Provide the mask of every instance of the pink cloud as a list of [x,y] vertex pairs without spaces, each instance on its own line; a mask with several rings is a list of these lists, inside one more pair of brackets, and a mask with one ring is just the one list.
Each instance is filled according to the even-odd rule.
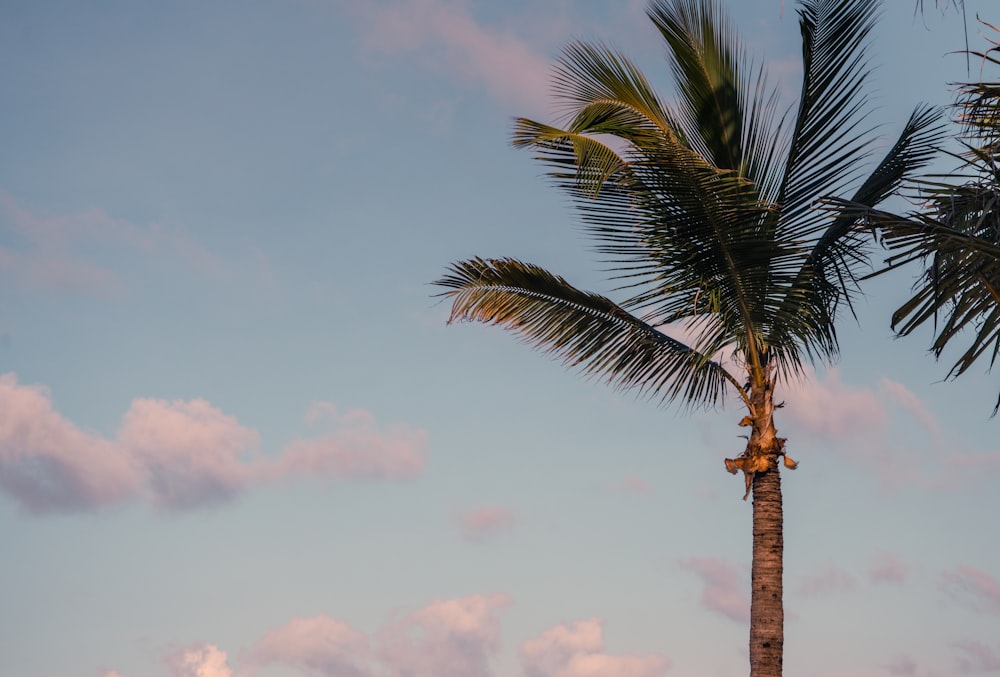
[[[239,664],[231,663],[226,652],[212,644],[201,642],[167,653],[164,660],[172,677],[251,677],[284,668],[317,677],[494,677],[491,661],[500,649],[500,612],[512,604],[509,596],[501,594],[475,594],[457,598],[436,600],[404,616],[387,622],[376,632],[374,647],[367,634],[325,614],[309,617],[298,617],[270,630],[239,654]],[[605,652],[602,619],[595,618],[555,626],[520,644],[519,656],[526,677],[662,677],[671,665],[668,657],[654,652],[646,655],[610,654]],[[101,677],[123,677],[112,670]]]
[[333,431],[318,438],[296,440],[287,445],[278,459],[264,463],[261,472],[266,476],[277,478],[304,476],[318,476],[333,480],[411,479],[421,473],[425,463],[426,433],[403,425],[391,425],[384,432],[379,430],[376,419],[371,412],[359,409],[351,409],[342,414],[332,403],[321,402],[311,404],[306,419],[313,423],[326,422],[332,425]]
[[330,677],[367,677],[372,674],[371,669],[372,652],[368,638],[365,634],[342,622],[325,615],[309,618],[294,618],[283,626],[271,630],[255,643],[249,651],[248,668],[251,672],[259,667],[275,664],[287,665],[309,673]]
[[976,568],[965,565],[960,565],[953,571],[945,571],[942,575],[943,590],[955,600],[976,611],[983,613],[1000,615],[1000,581],[993,576]]
[[888,583],[901,584],[905,582],[909,574],[909,568],[896,553],[882,553],[876,557],[869,570],[869,577],[872,582],[877,583]]
[[740,575],[735,568],[722,560],[714,558],[691,558],[678,561],[681,567],[698,575],[704,585],[701,600],[703,606],[741,624],[749,622],[750,614],[750,601],[745,591],[745,577]]
[[501,594],[472,595],[456,599],[438,600],[387,625],[378,631],[379,655],[394,677],[407,677],[411,675],[447,675],[451,677],[487,677],[491,676],[490,657],[499,649],[500,627],[497,612],[511,604],[510,598]]
[[[1000,467],[1000,454],[947,451],[940,425],[931,408],[905,386],[886,378],[879,379],[877,387],[853,386],[843,383],[835,369],[830,369],[822,380],[810,370],[803,381],[791,384],[783,394],[786,404],[782,415],[787,413],[790,426],[799,426],[802,430],[792,430],[792,444],[800,431],[815,438],[842,442],[850,439],[852,444],[838,444],[837,449],[877,478],[883,490],[891,492],[904,488],[916,488],[926,490],[956,490],[978,483],[984,474]],[[889,412],[893,409],[901,409],[911,415],[927,433],[925,446],[902,447],[894,430],[889,428]]]
[[211,644],[200,643],[173,653],[167,656],[166,663],[171,672],[172,677],[233,677],[233,671],[229,666],[226,652]]
[[493,97],[502,102],[542,109],[547,97],[550,61],[516,36],[481,24],[470,12],[466,4],[444,0],[395,0],[379,4],[365,3],[355,8],[365,23],[364,46],[370,53],[405,57],[475,85],[483,86]]
[[239,424],[234,417],[228,416],[202,399],[169,402],[162,400],[140,398],[133,401],[123,418],[117,437],[118,446],[135,459],[145,472],[145,484],[156,504],[175,507],[186,507],[231,497],[249,482],[251,465],[245,459],[259,444],[258,433]]
[[953,642],[953,647],[961,652],[959,659],[958,669],[961,674],[979,674],[988,673],[995,674],[1000,671],[1000,651],[995,650],[981,642],[974,641]]
[[619,483],[612,485],[611,491],[615,493],[626,493],[642,495],[649,495],[655,492],[654,487],[640,477],[633,475],[628,475]]
[[106,297],[117,296],[124,290],[118,277],[110,271],[95,265],[55,255],[42,255],[31,253],[24,253],[0,248],[0,274],[12,281],[19,288],[30,291],[51,292],[67,292],[77,294],[89,294]]
[[624,655],[611,655],[604,652],[603,621],[597,618],[567,624],[561,624],[547,630],[536,638],[524,641],[520,648],[520,659],[527,677],[601,677],[612,675],[619,677],[659,677],[665,674],[670,665],[669,658],[658,653],[644,656]]
[[219,278],[227,273],[221,261],[184,233],[155,224],[143,227],[112,217],[103,210],[95,209],[59,216],[44,216],[25,209],[10,193],[0,190],[0,232],[5,230],[11,234],[15,246],[0,250],[0,274],[17,287],[37,291],[109,295],[121,293],[125,288],[115,272],[93,261],[84,248],[126,248],[130,253],[148,256],[166,255],[174,258],[201,275]]
[[0,489],[17,499],[25,509],[35,512],[77,510],[130,499],[137,493],[142,474],[139,464],[112,441],[80,429],[53,410],[47,390],[40,386],[20,386],[14,374],[0,375]]
[[917,396],[901,384],[883,377],[880,381],[880,390],[886,393],[897,403],[911,413],[921,425],[934,439],[939,440],[941,436],[940,426],[936,417],[928,406],[921,401]]
[[812,370],[808,369],[802,380],[788,384],[778,398],[784,398],[786,406],[782,411],[807,432],[824,438],[840,440],[868,434],[874,429],[884,428],[887,420],[885,408],[870,389],[851,386],[841,382],[838,371],[832,368],[827,370],[825,379],[820,380]]
[[810,596],[836,592],[843,592],[853,590],[857,585],[856,579],[844,570],[833,565],[829,565],[815,574],[802,577],[800,582],[796,589],[797,593],[804,596]]
[[511,529],[516,525],[517,520],[515,514],[510,509],[500,506],[481,506],[457,514],[457,521],[462,537],[467,540],[480,541],[486,538]]
[[321,438],[293,440],[274,458],[259,453],[259,434],[202,399],[169,401],[143,398],[133,400],[113,440],[81,429],[54,410],[46,388],[19,384],[14,374],[0,375],[0,488],[29,512],[40,513],[95,509],[142,498],[164,508],[188,508],[230,498],[250,487],[304,477],[341,481],[354,481],[413,478],[422,471],[427,441],[425,432],[398,424],[381,431],[372,413],[356,409],[336,418],[334,429]]

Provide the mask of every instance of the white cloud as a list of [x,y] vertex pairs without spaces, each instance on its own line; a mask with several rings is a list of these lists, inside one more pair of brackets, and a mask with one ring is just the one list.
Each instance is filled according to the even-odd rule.
[[172,677],[233,677],[233,672],[228,663],[228,657],[226,652],[211,644],[200,643],[175,652],[167,657],[166,662],[171,672]]

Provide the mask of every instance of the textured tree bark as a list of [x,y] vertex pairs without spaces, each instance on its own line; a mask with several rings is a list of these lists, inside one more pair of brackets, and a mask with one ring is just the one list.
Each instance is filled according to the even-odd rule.
[[763,382],[751,389],[751,401],[753,405],[752,431],[746,452],[756,461],[753,465],[757,469],[752,478],[753,506],[753,553],[751,579],[751,619],[749,651],[752,677],[781,677],[783,660],[783,524],[781,482],[778,459],[783,452],[784,440],[778,438],[773,419],[773,370],[766,369]]
[[770,470],[755,475],[753,489],[753,547],[750,646],[751,677],[782,677],[783,651],[783,525],[781,479],[776,463]]

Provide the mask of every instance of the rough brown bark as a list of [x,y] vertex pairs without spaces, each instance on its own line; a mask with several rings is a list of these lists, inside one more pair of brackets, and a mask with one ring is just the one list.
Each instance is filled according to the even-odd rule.
[[770,470],[755,475],[753,486],[753,557],[751,579],[752,592],[751,603],[750,654],[751,677],[781,677],[783,656],[783,527],[781,480],[776,463]]

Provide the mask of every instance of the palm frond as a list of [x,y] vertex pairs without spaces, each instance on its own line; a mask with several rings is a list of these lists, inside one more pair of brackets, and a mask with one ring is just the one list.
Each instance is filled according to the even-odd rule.
[[866,49],[869,34],[873,27],[878,1],[874,0],[805,0],[799,10],[803,49],[803,84],[779,201],[782,205],[780,237],[803,237],[822,227],[824,215],[810,208],[817,196],[841,194],[858,175],[859,164],[865,159],[869,130],[862,128],[864,99],[862,89],[868,75]]
[[578,290],[563,279],[536,266],[509,259],[488,259],[474,258],[451,265],[447,276],[434,283],[446,289],[441,295],[452,299],[451,321],[469,320],[498,325],[513,331],[529,344],[552,354],[568,366],[578,368],[586,374],[599,377],[623,389],[635,389],[646,395],[657,394],[666,401],[679,399],[691,406],[714,406],[722,402],[728,384],[745,397],[738,382],[723,366],[704,354],[658,331],[603,296]]
[[667,43],[671,68],[679,89],[678,117],[693,148],[720,168],[733,170],[750,180],[765,199],[775,199],[786,139],[778,116],[779,92],[768,84],[764,67],[754,68],[741,45],[735,28],[718,3],[695,0],[653,0],[647,13]]
[[972,337],[968,345],[949,370],[948,377],[958,377],[983,356],[988,354],[991,367],[1000,353],[1000,187],[996,186],[966,186],[961,189],[950,188],[951,195],[941,195],[943,211],[902,216],[870,209],[866,215],[869,223],[882,229],[884,243],[893,253],[882,273],[918,260],[926,262],[925,273],[916,284],[912,296],[893,313],[891,326],[901,335],[908,335],[930,321],[936,329],[931,348],[937,357],[967,329],[972,329]]
[[860,269],[870,268],[869,248],[873,239],[866,230],[857,228],[857,223],[865,218],[865,214],[899,189],[903,182],[924,167],[936,153],[935,147],[942,135],[939,112],[929,107],[919,107],[913,112],[897,140],[850,200],[842,202],[851,207],[840,211],[832,207],[834,200],[827,200],[827,225],[812,245],[793,281],[786,288],[785,297],[776,312],[776,317],[767,340],[769,345],[782,346],[800,343],[810,355],[829,359],[836,355],[837,339],[834,318],[841,300],[851,306],[853,296],[859,288]]

